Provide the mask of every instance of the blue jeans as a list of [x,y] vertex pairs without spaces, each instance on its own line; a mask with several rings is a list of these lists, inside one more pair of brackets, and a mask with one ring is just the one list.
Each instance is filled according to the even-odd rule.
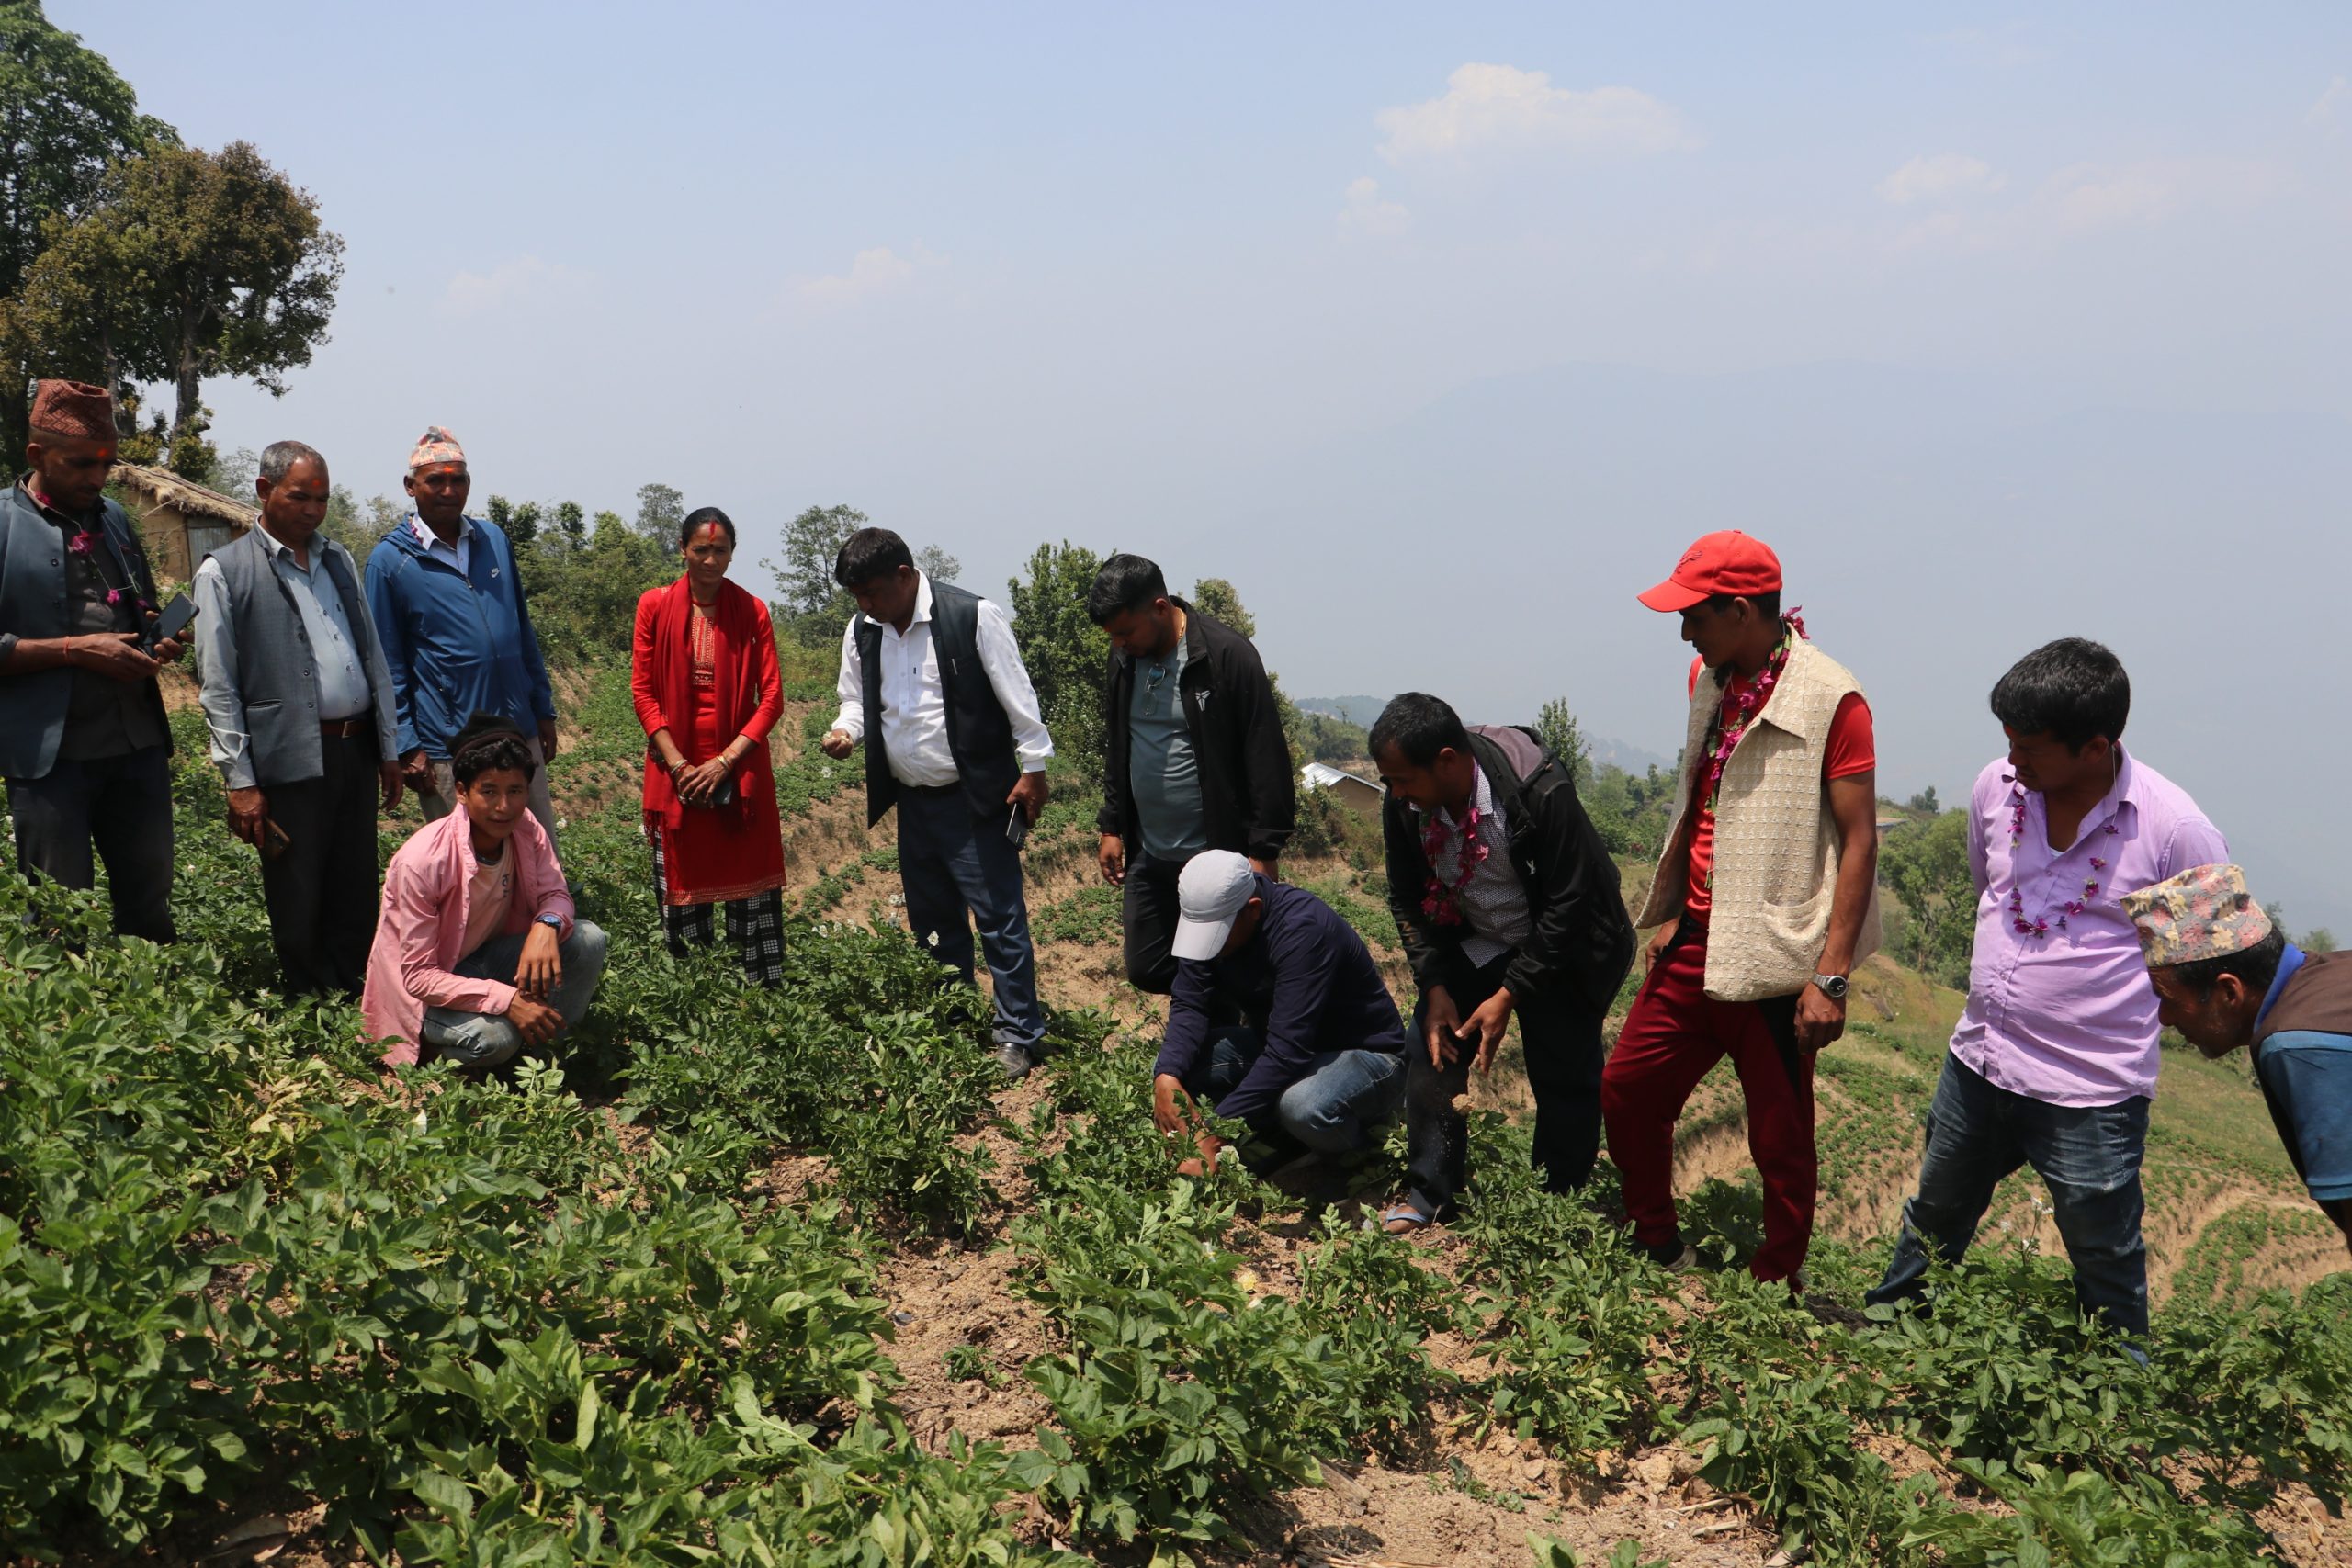
[[2151,1102],[2142,1096],[2102,1107],[2061,1107],[1998,1088],[1949,1055],[1928,1113],[1926,1148],[1917,1192],[1905,1204],[1902,1232],[1885,1277],[1866,1297],[1873,1304],[1914,1298],[1923,1292],[1929,1247],[1948,1264],[1962,1258],[1999,1180],[2029,1162],[2049,1188],[2056,1222],[2075,1268],[2077,1302],[2086,1315],[2099,1314],[2130,1337],[2144,1336],[2148,1324],[2142,1168]]
[[899,861],[909,929],[918,942],[967,984],[975,983],[974,922],[993,981],[994,1041],[1035,1050],[1045,1035],[1045,1018],[1037,989],[1033,942],[1026,912],[1020,853],[1003,835],[1011,807],[975,816],[962,789],[931,795],[902,786],[898,800]]
[[41,779],[8,778],[6,786],[20,869],[30,878],[46,878],[70,889],[87,890],[95,886],[96,861],[103,861],[107,872],[115,931],[168,943],[176,936],[170,903],[174,867],[174,827],[168,748],[159,745],[105,759],[81,761],[58,761]]
[[[435,1006],[427,1006],[421,1032],[423,1042],[466,1066],[494,1066],[513,1057],[526,1043],[519,1030],[502,1014],[484,1014]],[[558,948],[562,978],[548,999],[568,1030],[581,1022],[606,964],[607,944],[605,933],[594,924],[581,920]],[[511,981],[518,966],[526,932],[493,937],[458,963],[453,972],[465,977]]]
[[[1376,1130],[1394,1119],[1404,1094],[1406,1069],[1404,1057],[1385,1051],[1350,1049],[1321,1053],[1310,1058],[1304,1075],[1286,1088],[1277,1100],[1272,1120],[1281,1130],[1310,1151],[1320,1154],[1343,1154],[1369,1145]],[[1261,1035],[1244,1025],[1221,1030],[1212,1037],[1205,1062],[1182,1087],[1214,1105],[1240,1083],[1262,1050]]]

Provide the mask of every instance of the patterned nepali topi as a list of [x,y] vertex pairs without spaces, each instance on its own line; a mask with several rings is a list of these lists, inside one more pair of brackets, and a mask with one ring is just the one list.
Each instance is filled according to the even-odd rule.
[[464,453],[455,435],[446,427],[436,425],[428,427],[413,450],[407,464],[411,473],[426,467],[447,463],[462,463],[466,461]]
[[62,379],[40,379],[28,423],[32,431],[81,439],[111,440],[116,438],[113,399],[103,387]]
[[2149,968],[2160,968],[2228,955],[2251,949],[2265,940],[2274,928],[2267,913],[2250,896],[2242,869],[2231,863],[2195,867],[2166,881],[2124,896],[2120,901],[2135,926]]

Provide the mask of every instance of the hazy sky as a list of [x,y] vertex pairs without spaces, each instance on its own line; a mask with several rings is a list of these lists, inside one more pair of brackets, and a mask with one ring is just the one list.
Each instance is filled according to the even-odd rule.
[[1476,717],[1518,718],[1566,694],[1597,732],[1667,753],[1679,742],[1683,654],[1669,623],[1632,603],[1702,530],[1743,525],[1779,545],[1818,640],[1865,682],[1880,718],[1883,788],[1957,795],[2000,744],[1984,694],[2018,654],[2067,632],[2110,640],[2135,674],[2134,750],[2194,791],[2290,917],[2352,933],[2340,643],[2352,462],[2352,6],[2034,7],[974,6],[239,6],[51,0],[51,15],[112,59],[151,109],[206,147],[247,138],[316,195],[350,250],[334,339],[283,398],[211,388],[223,449],[292,435],[320,446],[360,494],[390,491],[424,423],[448,423],[468,445],[481,491],[626,510],[649,479],[731,511],[756,561],[800,506],[842,502],[956,556],[985,591],[1048,537],[1154,554],[1177,580],[1227,575],[1257,613],[1267,658],[1296,694],[1437,689]]

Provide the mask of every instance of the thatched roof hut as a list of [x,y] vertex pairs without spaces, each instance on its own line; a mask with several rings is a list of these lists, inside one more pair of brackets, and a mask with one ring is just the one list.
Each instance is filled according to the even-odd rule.
[[259,509],[188,480],[163,468],[118,462],[108,480],[141,532],[153,570],[160,578],[187,581],[205,557],[243,533],[258,521]]

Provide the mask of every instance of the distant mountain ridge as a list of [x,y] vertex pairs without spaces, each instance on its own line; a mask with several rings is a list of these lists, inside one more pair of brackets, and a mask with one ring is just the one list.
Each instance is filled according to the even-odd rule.
[[[1369,729],[1389,700],[1388,696],[1357,695],[1298,698],[1295,705],[1303,711],[1326,716]],[[1644,773],[1652,764],[1663,769],[1670,768],[1673,760],[1645,749],[1606,738],[1591,737],[1589,757],[1594,765],[1611,765],[1634,774]]]

